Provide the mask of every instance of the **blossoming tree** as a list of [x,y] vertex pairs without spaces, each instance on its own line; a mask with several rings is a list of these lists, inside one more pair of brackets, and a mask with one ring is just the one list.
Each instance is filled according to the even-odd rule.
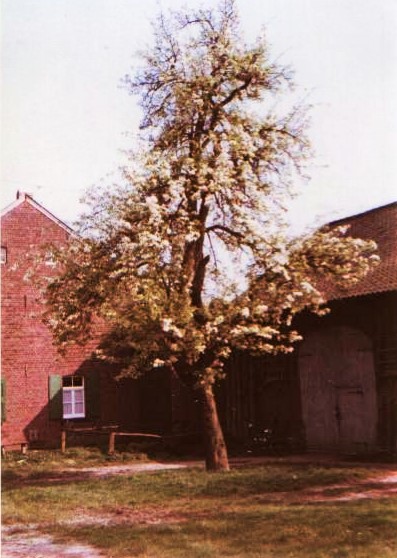
[[294,315],[304,309],[325,313],[325,302],[317,286],[319,279],[328,278],[345,285],[362,277],[375,259],[373,244],[347,237],[344,230],[323,231],[291,240],[286,234],[282,218],[292,179],[308,155],[304,115],[296,107],[283,116],[271,108],[291,79],[286,69],[270,62],[266,42],[261,38],[250,47],[241,40],[234,0],[225,0],[216,11],[204,10],[175,14],[168,20],[162,17],[157,21],[154,47],[143,55],[143,67],[134,78],[127,77],[125,83],[131,92],[140,96],[143,112],[141,149],[131,154],[122,185],[89,195],[90,210],[82,219],[82,229],[66,250],[57,252],[64,271],[47,287],[48,321],[60,346],[76,341],[83,342],[90,336],[95,316],[102,316],[109,325],[109,334],[103,348],[103,358],[117,359],[126,375],[137,376],[157,367],[166,367],[201,396],[207,470],[228,470],[228,457],[214,397],[214,384],[224,376],[224,364],[235,347],[255,354],[289,352],[300,337],[291,325]]

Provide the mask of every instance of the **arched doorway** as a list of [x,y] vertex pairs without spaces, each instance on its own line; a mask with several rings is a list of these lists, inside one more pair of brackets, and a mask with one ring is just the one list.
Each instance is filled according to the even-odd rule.
[[371,340],[362,332],[349,327],[339,326],[309,333],[302,344],[299,354],[299,368],[301,388],[302,412],[308,449],[320,449],[347,452],[361,452],[370,450],[376,443],[377,410],[375,375]]

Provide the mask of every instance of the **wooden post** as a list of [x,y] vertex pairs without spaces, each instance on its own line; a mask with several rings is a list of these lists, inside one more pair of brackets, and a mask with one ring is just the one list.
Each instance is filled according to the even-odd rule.
[[63,454],[66,450],[66,430],[62,430],[61,435],[61,451]]
[[109,436],[109,443],[108,454],[110,455],[114,454],[115,450],[115,432],[111,432]]

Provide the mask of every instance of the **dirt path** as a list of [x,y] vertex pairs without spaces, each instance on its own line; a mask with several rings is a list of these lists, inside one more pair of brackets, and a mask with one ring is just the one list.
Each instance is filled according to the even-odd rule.
[[371,478],[326,486],[322,487],[309,488],[297,491],[283,492],[265,494],[257,500],[264,502],[281,502],[289,504],[306,504],[328,502],[338,502],[368,499],[380,499],[384,498],[397,497],[397,473],[394,471],[386,471]]
[[[257,497],[257,502],[280,502],[290,504],[302,504],[349,501],[364,499],[379,499],[387,497],[397,497],[397,471],[385,468],[370,478],[344,483],[289,492],[268,493]],[[38,526],[30,525],[20,526],[3,526],[2,533],[2,558],[104,558],[102,554],[92,547],[68,543],[64,544],[56,543],[52,537],[40,533]],[[104,515],[85,515],[76,513],[76,518],[71,523],[81,525],[104,525],[125,523],[138,525],[179,523],[192,519],[185,516],[179,516],[166,511],[157,509],[135,510],[117,508]],[[134,474],[164,470],[181,469],[189,467],[203,467],[202,462],[187,462],[183,463],[145,463],[67,470],[67,480],[80,479],[90,477],[104,477],[123,474]],[[269,459],[252,459],[234,460],[234,467],[250,464],[269,463]]]
[[[22,525],[18,526],[2,526],[1,558],[103,558],[102,554],[95,549],[86,545],[56,543],[51,536],[42,534],[37,525]],[[68,482],[93,477],[103,478],[121,474],[126,475],[164,470],[172,470],[192,467],[192,462],[187,463],[139,463],[124,465],[117,465],[76,469],[70,468],[66,469],[60,474],[54,475],[48,478],[48,482]],[[82,525],[99,524],[108,524],[116,521],[121,515],[116,511],[108,516],[84,516],[78,513],[77,523]],[[153,523],[170,522],[170,518],[154,516],[152,511],[148,510],[140,514],[139,523]],[[202,463],[196,462],[193,466],[203,466]]]
[[194,466],[203,467],[203,462],[171,463],[165,463],[151,462],[149,463],[141,463],[122,465],[114,465],[99,467],[95,467],[75,469],[68,469],[68,471],[72,471],[78,474],[80,474],[97,477],[106,477],[115,475],[136,473],[145,472],[153,472],[157,471],[181,469]]
[[55,543],[51,536],[41,534],[34,526],[26,526],[22,532],[20,528],[10,527],[3,527],[1,556],[4,558],[103,558],[103,554],[100,553],[95,549],[85,545],[75,544],[61,544]]

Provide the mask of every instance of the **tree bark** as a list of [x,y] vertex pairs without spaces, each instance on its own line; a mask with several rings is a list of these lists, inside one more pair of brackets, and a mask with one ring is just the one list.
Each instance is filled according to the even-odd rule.
[[227,450],[223,434],[218,415],[216,402],[212,386],[203,386],[201,391],[202,401],[203,425],[203,432],[205,448],[206,471],[229,471],[229,464]]

